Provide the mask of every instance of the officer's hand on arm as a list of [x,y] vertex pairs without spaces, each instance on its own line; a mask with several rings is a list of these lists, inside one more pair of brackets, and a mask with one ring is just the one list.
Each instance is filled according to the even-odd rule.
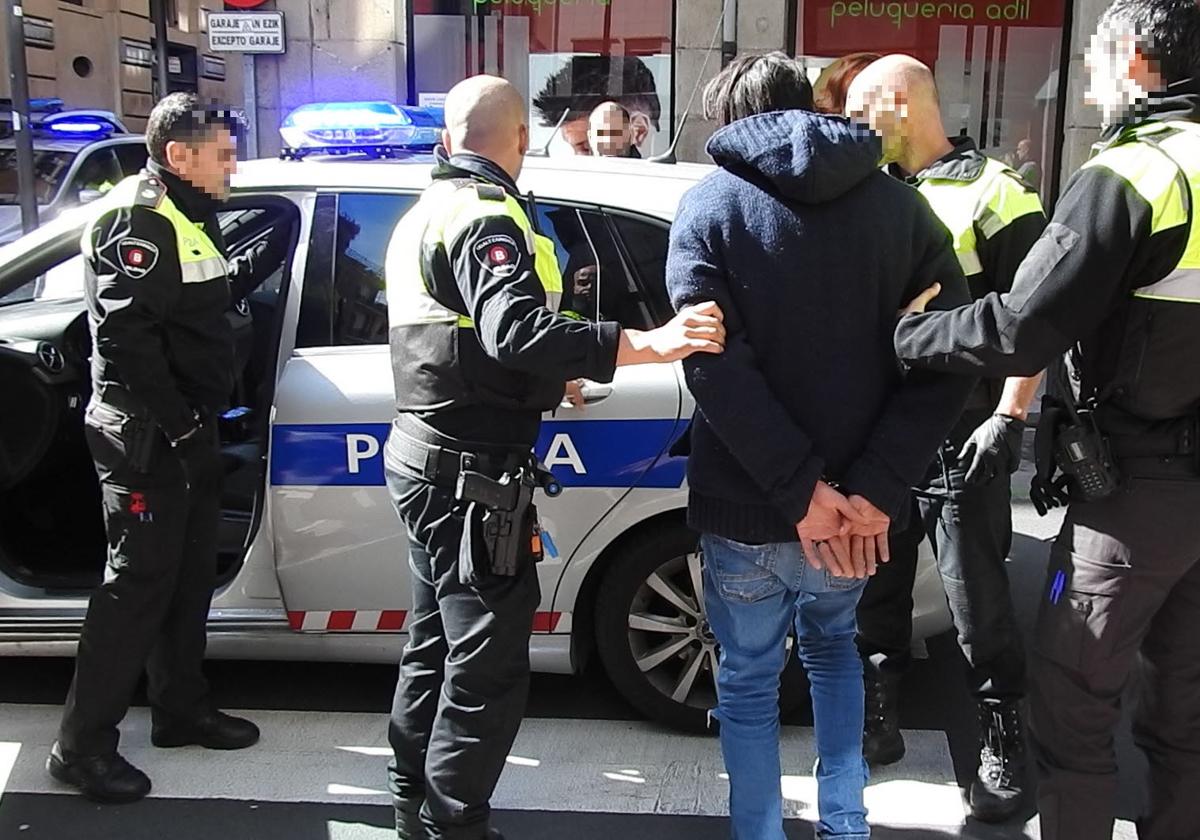
[[617,366],[672,362],[686,358],[695,353],[721,353],[724,349],[726,333],[724,325],[724,315],[716,303],[709,301],[682,308],[672,320],[662,327],[648,331],[623,330],[617,357]]
[[941,284],[935,282],[919,294],[912,300],[898,313],[900,317],[913,314],[923,313],[930,302],[940,294],[941,290]]

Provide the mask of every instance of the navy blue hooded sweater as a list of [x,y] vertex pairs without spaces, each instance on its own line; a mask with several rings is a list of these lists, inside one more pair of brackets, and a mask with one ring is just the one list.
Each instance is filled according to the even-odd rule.
[[723,355],[695,354],[683,364],[697,406],[691,438],[689,520],[694,529],[751,544],[797,540],[795,524],[805,517],[817,479],[839,482],[845,494],[862,494],[900,526],[907,518],[910,487],[920,480],[962,409],[974,379],[915,371],[903,375],[891,345],[899,308],[936,280],[944,289],[931,308],[949,308],[971,302],[949,235],[919,192],[879,171],[879,138],[839,118],[791,110],[755,116],[718,130],[707,149],[720,168],[687,192],[671,230],[666,283],[675,308],[714,299],[724,311],[728,337]]

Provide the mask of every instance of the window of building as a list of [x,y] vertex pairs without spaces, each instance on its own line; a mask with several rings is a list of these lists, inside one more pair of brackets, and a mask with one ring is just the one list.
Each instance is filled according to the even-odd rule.
[[639,155],[648,156],[665,151],[671,140],[674,0],[641,0],[635,3],[600,0],[412,0],[413,104],[437,104],[454,83],[483,72],[508,78],[528,101],[532,148],[546,147],[551,155],[589,154],[587,119],[596,106],[613,99],[623,105],[630,114],[630,140]]
[[1057,115],[1065,0],[955,0],[948,2],[861,0],[799,0],[796,54],[805,58],[811,76],[818,84],[822,70],[843,55],[857,52],[908,53],[933,68],[939,90],[943,118],[948,135],[970,135],[986,154],[1010,162],[1047,200],[1055,145],[1059,130]]

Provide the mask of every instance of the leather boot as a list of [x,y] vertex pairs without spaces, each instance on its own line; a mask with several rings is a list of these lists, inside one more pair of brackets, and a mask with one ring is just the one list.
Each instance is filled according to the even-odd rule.
[[981,821],[990,823],[1007,821],[1016,815],[1020,807],[1027,770],[1024,727],[1018,702],[982,702],[979,707],[981,735],[980,766],[969,790],[969,803],[972,816]]
[[869,765],[875,767],[890,765],[903,759],[906,747],[900,730],[898,709],[899,691],[899,677],[882,674],[875,668],[868,666],[864,671],[865,697],[865,712],[863,736],[863,749],[864,757]]
[[196,720],[185,722],[156,720],[152,727],[151,740],[155,747],[170,748],[196,745],[215,750],[237,750],[251,747],[259,740],[260,732],[256,725],[249,721],[217,711],[213,711]]
[[82,756],[64,752],[57,741],[52,747],[46,766],[49,774],[58,781],[75,788],[92,801],[115,804],[135,802],[147,796],[151,789],[151,780],[117,753],[101,756]]

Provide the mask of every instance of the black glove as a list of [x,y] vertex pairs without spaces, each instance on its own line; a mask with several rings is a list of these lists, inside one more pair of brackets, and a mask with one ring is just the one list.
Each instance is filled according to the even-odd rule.
[[218,484],[223,473],[219,448],[216,442],[216,430],[211,424],[198,420],[197,425],[183,436],[171,441],[172,450],[179,459],[190,489]]
[[1040,516],[1045,516],[1050,509],[1067,505],[1070,500],[1068,489],[1069,477],[1064,475],[1054,479],[1047,479],[1037,474],[1030,483],[1030,498]]
[[957,456],[960,466],[967,466],[966,483],[974,485],[985,484],[1000,474],[1012,474],[1020,467],[1022,443],[1026,422],[1007,415],[994,414],[971,434]]

